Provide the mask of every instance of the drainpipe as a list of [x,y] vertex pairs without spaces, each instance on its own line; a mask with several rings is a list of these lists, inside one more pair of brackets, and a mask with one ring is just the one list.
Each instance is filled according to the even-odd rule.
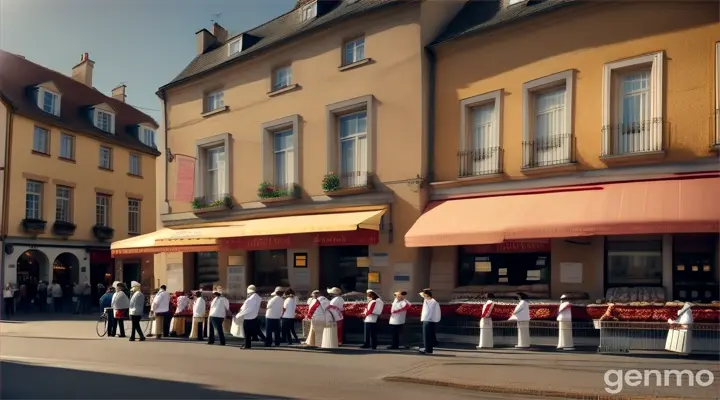
[[435,132],[435,124],[436,114],[435,109],[436,87],[436,56],[432,48],[426,46],[426,52],[429,63],[429,80],[428,84],[429,86],[428,101],[429,105],[428,110],[428,116],[427,121],[428,125],[427,129],[428,135],[427,142],[428,140],[427,161],[428,169],[427,178],[428,184],[434,180],[434,162]]
[[161,96],[163,107],[162,111],[163,115],[164,141],[164,148],[163,154],[165,161],[165,170],[164,201],[166,204],[168,212],[169,214],[171,212],[170,207],[168,196],[169,191],[168,187],[169,183],[169,155],[167,154],[168,148],[168,121],[166,99],[166,91],[162,89],[160,98]]
[[[6,132],[6,136],[4,145],[5,159],[5,165],[3,181],[2,183],[3,187],[3,206],[1,211],[2,215],[2,226],[0,226],[0,236],[2,237],[4,245],[7,237],[7,230],[9,211],[9,190],[11,166],[11,154],[13,118],[13,106],[10,104],[6,104],[7,111]],[[0,282],[3,287],[7,283],[5,279],[5,262],[6,256],[4,246],[0,251]]]

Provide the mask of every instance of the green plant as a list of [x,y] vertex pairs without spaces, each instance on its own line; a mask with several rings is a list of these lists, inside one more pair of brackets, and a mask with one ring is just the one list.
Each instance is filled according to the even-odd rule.
[[328,172],[323,178],[322,183],[322,187],[324,192],[331,192],[336,191],[340,189],[340,179],[338,175],[332,172]]
[[197,210],[206,208],[223,206],[227,208],[233,208],[233,201],[231,195],[226,195],[221,199],[216,200],[209,203],[204,197],[198,197],[193,200],[191,204],[193,209]]
[[265,181],[259,185],[258,192],[258,197],[262,199],[276,198],[287,197],[291,197],[295,194],[292,189],[279,188],[274,185],[271,182]]

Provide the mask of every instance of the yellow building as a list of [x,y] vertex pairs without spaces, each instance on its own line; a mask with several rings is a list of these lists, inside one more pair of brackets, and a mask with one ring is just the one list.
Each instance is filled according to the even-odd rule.
[[[0,51],[0,137],[4,146],[0,164],[3,180],[1,229],[3,282],[18,283],[56,280],[63,286],[86,282],[109,284],[115,279],[126,281],[141,280],[141,264],[125,265],[125,272],[117,275],[110,254],[110,242],[150,232],[155,229],[155,160],[160,153],[155,146],[155,135],[158,125],[152,118],[125,103],[125,85],[114,89],[111,97],[104,95],[92,87],[94,63],[85,52],[68,77],[17,55]],[[143,268],[142,281],[145,286],[151,286],[153,269]]]
[[431,203],[404,239],[409,247],[432,247],[430,284],[443,299],[459,293],[513,293],[521,289],[536,298],[557,298],[565,292],[585,292],[593,299],[603,297],[609,288],[647,286],[660,288],[666,299],[702,301],[718,300],[720,194],[718,113],[720,46],[719,3],[653,2],[579,2],[552,0],[539,2],[510,0],[505,2],[470,2],[431,47],[437,58],[434,105],[436,122],[434,126]]
[[427,158],[429,63],[424,49],[465,2],[345,1],[299,1],[295,9],[258,27],[231,37],[220,25],[197,32],[197,57],[172,81],[158,92],[164,102],[168,159],[167,170],[159,172],[168,202],[160,217],[165,229],[147,237],[113,244],[116,257],[158,252],[156,278],[173,290],[218,285],[228,288],[230,296],[243,295],[246,284],[254,284],[267,293],[277,286],[291,286],[300,292],[335,286],[364,293],[368,286],[388,295],[396,288],[414,290],[426,286],[429,263],[422,250],[404,247],[403,236],[425,206]]

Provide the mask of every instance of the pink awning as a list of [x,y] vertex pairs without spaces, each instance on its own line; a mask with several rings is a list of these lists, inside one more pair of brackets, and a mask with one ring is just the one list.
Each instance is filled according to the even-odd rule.
[[468,199],[450,200],[431,204],[405,236],[405,245],[409,247],[421,247],[500,243],[509,240],[605,235],[720,232],[720,176],[689,177],[681,179],[608,184],[552,190],[541,193],[500,195]]

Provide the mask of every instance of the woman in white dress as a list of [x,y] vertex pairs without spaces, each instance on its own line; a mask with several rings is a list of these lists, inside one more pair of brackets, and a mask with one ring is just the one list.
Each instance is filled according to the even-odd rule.
[[686,302],[681,310],[678,311],[678,318],[674,320],[669,318],[668,322],[670,326],[665,348],[668,351],[684,354],[690,354],[692,350],[692,331],[693,317],[691,308],[693,304],[689,302]]
[[529,304],[527,301],[527,296],[523,293],[519,293],[517,294],[519,302],[509,319],[517,321],[518,341],[516,348],[528,348],[530,345],[529,320],[530,322],[529,308]]
[[306,343],[307,347],[315,347],[322,345],[324,330],[330,317],[327,315],[330,302],[324,295],[323,297],[319,290],[312,291],[312,300],[309,305],[308,316],[306,317],[310,320],[311,326],[311,330]]
[[340,288],[334,287],[327,290],[328,294],[331,298],[329,307],[328,308],[330,316],[332,316],[331,320],[335,323],[335,327],[337,340],[335,347],[341,346],[343,342],[343,333],[344,311],[344,300],[342,297],[342,292]]
[[561,302],[558,311],[558,315],[557,317],[559,333],[557,349],[564,350],[574,350],[574,344],[572,326],[572,322],[571,305],[566,295],[562,295],[560,298]]
[[489,292],[486,296],[487,301],[483,306],[480,322],[480,337],[478,349],[487,348],[494,348],[493,328],[493,324],[491,316],[495,304],[494,301],[495,295]]

